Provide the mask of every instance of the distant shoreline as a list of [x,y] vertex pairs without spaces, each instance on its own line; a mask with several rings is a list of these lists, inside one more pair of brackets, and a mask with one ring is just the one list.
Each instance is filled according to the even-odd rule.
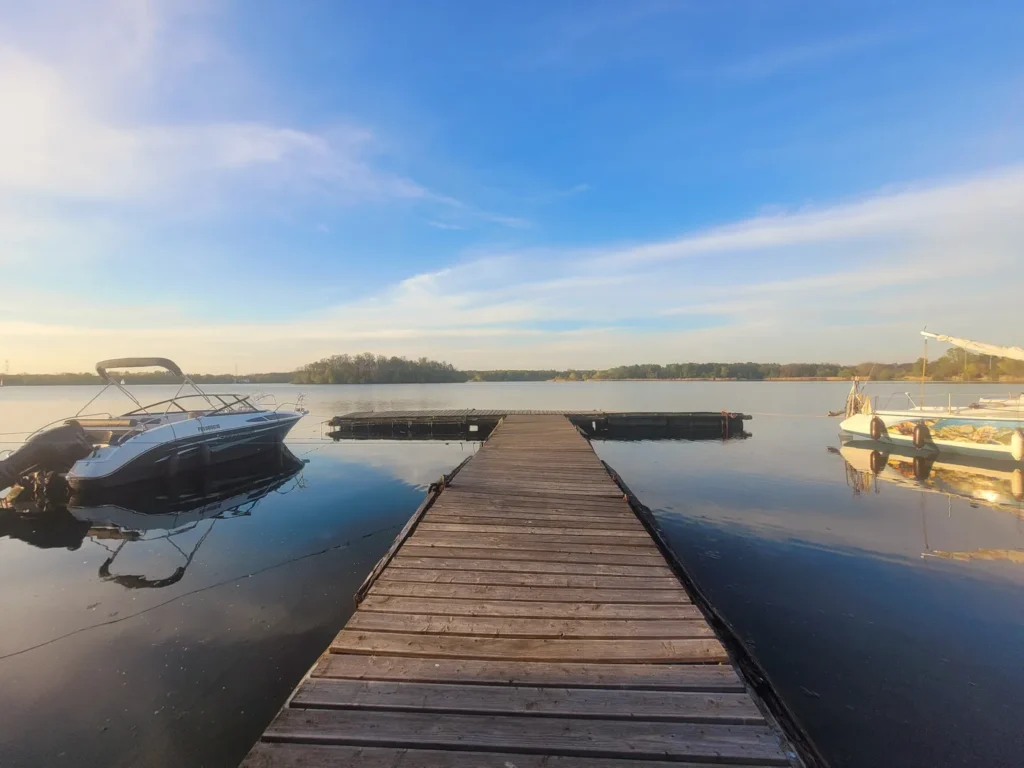
[[[794,382],[799,383],[828,382],[843,382],[852,383],[854,379],[842,377],[784,377],[780,378],[749,379],[733,378],[705,378],[615,379],[595,378],[582,380],[558,379],[546,380],[558,383],[587,383],[642,382],[656,383],[661,382],[726,382],[749,383],[777,383]],[[984,384],[1024,384],[1024,378],[1002,379],[997,381],[981,379],[965,381],[958,379],[932,379],[926,378],[924,384],[967,384],[971,385]],[[921,384],[921,378],[915,379],[891,379],[887,380],[859,379],[863,383],[886,383]],[[467,382],[471,383],[503,383],[501,382]]]
[[[217,379],[213,381],[196,381],[201,385],[237,384],[244,386],[283,384],[299,387],[405,385],[442,383],[457,384],[547,383],[614,383],[619,382],[642,383],[690,382],[743,383],[780,383],[853,382],[853,377],[784,377],[755,379],[717,378],[601,378],[573,379],[561,378],[526,380],[484,381],[471,379],[461,382],[388,382],[384,381],[334,384],[324,383],[298,383],[290,381],[234,381]],[[10,376],[18,381],[0,383],[0,388],[74,386],[102,386],[102,381],[25,381],[23,376]],[[1024,378],[980,379],[964,381],[960,379],[936,379],[926,378],[924,384],[973,385],[1024,385]],[[861,379],[862,383],[921,384],[921,378],[908,379]],[[170,381],[126,381],[125,386],[171,386],[179,383]],[[49,379],[49,374],[40,376]]]
[[[921,383],[922,379],[931,383],[974,383],[1015,385],[1024,383],[1024,360],[986,358],[951,350],[937,359],[898,363],[861,362],[853,366],[827,362],[797,363],[714,362],[642,363],[599,369],[461,369],[450,363],[421,357],[417,359],[368,353],[333,355],[293,370],[261,373],[240,373],[194,374],[190,377],[196,384],[257,385],[275,384],[314,385],[479,383],[561,381],[688,381],[842,382],[860,381]],[[0,384],[11,386],[71,385],[103,385],[105,380],[93,372],[63,372],[48,374],[0,374]],[[181,384],[180,369],[174,368],[159,372],[111,372],[112,380],[131,386],[150,384]]]

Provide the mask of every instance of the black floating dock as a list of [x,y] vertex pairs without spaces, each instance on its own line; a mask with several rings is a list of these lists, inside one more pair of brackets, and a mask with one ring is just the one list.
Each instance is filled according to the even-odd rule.
[[748,436],[744,429],[744,422],[751,416],[729,412],[633,412],[457,409],[445,410],[362,411],[334,417],[327,423],[333,430],[327,434],[334,439],[459,440],[485,440],[504,417],[511,416],[564,416],[589,438],[615,440],[684,439],[698,440],[743,438]]

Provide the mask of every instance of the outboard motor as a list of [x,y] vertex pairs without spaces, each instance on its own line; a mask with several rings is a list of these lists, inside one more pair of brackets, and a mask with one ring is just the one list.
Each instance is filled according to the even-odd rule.
[[41,471],[62,473],[68,471],[76,462],[89,454],[94,449],[83,428],[75,421],[38,434],[27,440],[23,446],[4,459],[0,461],[0,490],[16,484],[26,475]]

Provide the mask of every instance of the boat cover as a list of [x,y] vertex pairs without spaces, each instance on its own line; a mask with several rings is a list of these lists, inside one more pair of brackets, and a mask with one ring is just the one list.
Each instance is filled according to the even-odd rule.
[[97,373],[104,379],[111,382],[113,381],[107,373],[107,369],[118,368],[161,367],[178,376],[184,375],[176,363],[166,358],[154,357],[140,357],[138,358],[120,358],[101,361],[96,364]]
[[978,354],[1024,361],[1024,348],[1019,347],[1001,346],[975,341],[968,339],[938,334],[922,331],[923,336],[939,340]]

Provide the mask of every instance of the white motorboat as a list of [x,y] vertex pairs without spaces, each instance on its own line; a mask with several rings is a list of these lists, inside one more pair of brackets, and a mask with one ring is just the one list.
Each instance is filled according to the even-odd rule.
[[[25,474],[38,470],[64,472],[72,489],[104,488],[177,475],[181,472],[270,450],[280,450],[287,433],[306,413],[298,403],[293,411],[263,409],[247,395],[206,393],[169,358],[125,358],[101,361],[95,368],[106,384],[100,394],[111,386],[117,388],[138,407],[119,415],[76,416],[31,437],[22,448],[0,462],[0,488],[12,484]],[[110,373],[111,369],[161,367],[182,379],[175,397],[145,406]],[[97,394],[79,414],[101,395]],[[188,386],[192,392],[181,394]]]
[[[847,401],[846,417],[839,427],[844,433],[870,439],[883,444],[909,446],[925,452],[950,453],[1024,461],[1024,394],[1014,396],[973,398],[965,404],[954,404],[952,395],[946,396],[946,404],[930,405],[915,402],[909,393],[904,393],[905,407],[892,407],[892,397],[884,405],[874,401],[861,390],[860,382],[855,381]],[[926,337],[935,338],[981,354],[1024,360],[1024,350],[1019,347],[1003,347],[965,339],[922,332]]]

